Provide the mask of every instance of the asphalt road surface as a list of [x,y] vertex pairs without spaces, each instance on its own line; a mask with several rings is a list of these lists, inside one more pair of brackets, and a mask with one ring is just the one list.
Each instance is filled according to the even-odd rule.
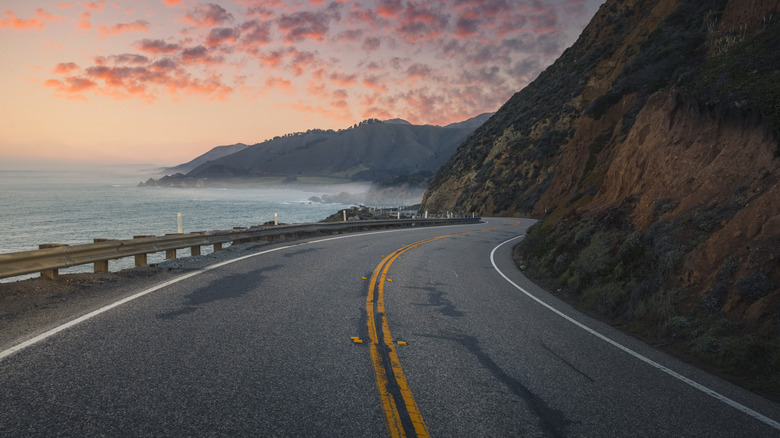
[[0,437],[33,436],[383,437],[394,436],[475,437],[585,437],[628,436],[780,437],[780,406],[693,368],[576,311],[528,281],[512,263],[511,251],[532,221],[501,218],[470,225],[360,233],[266,245],[246,257],[200,270],[182,270],[182,275],[160,287],[144,289],[120,304],[94,313],[52,333],[0,353]]

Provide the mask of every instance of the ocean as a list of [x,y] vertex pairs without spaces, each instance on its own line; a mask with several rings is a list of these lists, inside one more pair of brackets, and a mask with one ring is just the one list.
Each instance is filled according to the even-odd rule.
[[[365,188],[357,185],[326,185],[304,190],[272,187],[254,188],[185,188],[139,187],[137,183],[160,175],[153,170],[130,166],[53,170],[0,170],[0,254],[37,249],[40,243],[75,244],[92,243],[94,238],[129,239],[136,235],[162,235],[178,231],[178,213],[182,214],[183,232],[221,230],[258,225],[274,220],[275,212],[280,223],[304,223],[317,222],[347,206],[343,204],[327,204],[312,202],[308,198],[347,191],[355,193]],[[109,262],[109,270],[114,271],[134,266],[132,257]],[[62,273],[91,272],[92,265],[61,269]],[[149,263],[163,261],[164,253],[150,255]],[[31,276],[13,278],[0,281],[14,281]],[[211,247],[203,247],[203,254],[207,254]],[[184,256],[189,250],[182,250]]]

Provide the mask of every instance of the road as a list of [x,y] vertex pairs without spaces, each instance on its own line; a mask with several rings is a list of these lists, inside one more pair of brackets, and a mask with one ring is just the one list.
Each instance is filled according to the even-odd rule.
[[467,437],[650,436],[763,437],[780,436],[780,406],[667,356],[648,345],[581,314],[525,279],[512,262],[511,251],[532,221],[499,218],[481,224],[359,233],[265,245],[246,257],[198,271],[182,271],[182,276],[157,288],[147,288],[119,305],[101,310],[39,340],[0,353],[0,436],[181,436],[376,437],[401,436]]

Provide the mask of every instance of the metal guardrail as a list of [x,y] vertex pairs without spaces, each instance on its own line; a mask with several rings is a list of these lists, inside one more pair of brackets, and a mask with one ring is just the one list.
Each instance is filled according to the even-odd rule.
[[42,277],[53,279],[58,278],[58,269],[93,263],[95,272],[108,272],[108,261],[128,257],[135,257],[136,266],[147,265],[147,254],[166,251],[166,259],[176,258],[176,251],[180,249],[191,248],[191,255],[200,255],[201,246],[213,245],[215,251],[221,250],[224,243],[230,242],[236,244],[262,240],[271,241],[321,234],[331,234],[350,231],[360,231],[381,228],[476,223],[481,218],[475,218],[377,220],[291,225],[260,226],[222,231],[196,232],[185,234],[170,234],[163,236],[136,236],[132,239],[124,240],[96,239],[95,243],[74,245],[41,245],[41,249],[28,251],[0,254],[0,278],[5,278],[40,272]]

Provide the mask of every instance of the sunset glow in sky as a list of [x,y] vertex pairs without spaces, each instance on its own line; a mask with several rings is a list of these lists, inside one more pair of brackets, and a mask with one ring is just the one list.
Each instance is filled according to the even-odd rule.
[[367,118],[402,118],[416,124],[445,125],[498,109],[511,95],[529,83],[573,42],[604,0],[454,0],[432,1],[398,0],[238,0],[205,2],[193,0],[138,0],[54,1],[0,0],[0,161],[31,159],[154,163],[164,165],[183,163],[215,146],[240,142],[251,144],[287,133],[315,128],[342,129]]

